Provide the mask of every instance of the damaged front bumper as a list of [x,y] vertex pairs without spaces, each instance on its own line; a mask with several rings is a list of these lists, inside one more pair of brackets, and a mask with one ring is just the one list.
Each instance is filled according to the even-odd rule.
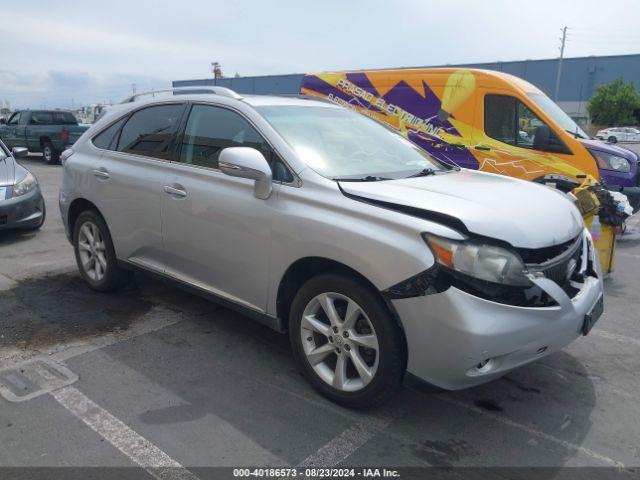
[[390,300],[403,325],[408,347],[408,372],[438,387],[453,390],[465,388],[495,379],[515,368],[557,351],[582,334],[585,318],[602,299],[603,287],[597,254],[586,231],[582,236],[593,267],[593,276],[586,276],[572,299],[556,282],[535,273],[530,276],[532,282],[555,300],[556,305],[544,307],[529,307],[505,304],[478,297],[453,286],[441,292],[423,296]]

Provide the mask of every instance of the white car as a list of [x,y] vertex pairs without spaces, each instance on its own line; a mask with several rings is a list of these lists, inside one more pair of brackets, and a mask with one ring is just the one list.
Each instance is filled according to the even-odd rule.
[[640,142],[640,129],[633,127],[613,127],[601,130],[596,133],[596,139],[605,140],[611,143],[615,143],[619,141],[630,142]]

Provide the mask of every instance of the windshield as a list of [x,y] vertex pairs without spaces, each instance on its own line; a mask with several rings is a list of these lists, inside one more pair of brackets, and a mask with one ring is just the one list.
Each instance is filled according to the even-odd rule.
[[387,129],[375,121],[355,112],[341,108],[310,106],[272,106],[256,108],[293,149],[308,166],[320,174],[331,179],[352,180],[376,180],[401,178],[427,170],[444,170],[445,168],[428,154],[400,135]]
[[581,138],[586,139],[590,138],[588,134],[582,130],[576,122],[570,117],[552,100],[544,94],[536,93],[529,93],[528,96],[536,105],[550,117],[564,130]]

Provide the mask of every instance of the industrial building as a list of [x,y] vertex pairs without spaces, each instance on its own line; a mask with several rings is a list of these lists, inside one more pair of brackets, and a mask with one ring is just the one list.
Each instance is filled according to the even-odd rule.
[[[596,56],[569,58],[563,59],[561,79],[557,102],[571,117],[584,126],[590,124],[586,106],[598,85],[609,82],[617,78],[623,78],[625,82],[633,81],[640,92],[640,53],[630,55]],[[213,85],[225,86],[243,94],[294,94],[298,92],[304,73],[292,74],[226,78],[214,78],[173,81],[173,87]],[[552,98],[554,97],[559,59],[551,59],[448,65],[439,66],[489,69],[513,74],[534,84]],[[413,68],[430,68],[428,67],[409,67]]]

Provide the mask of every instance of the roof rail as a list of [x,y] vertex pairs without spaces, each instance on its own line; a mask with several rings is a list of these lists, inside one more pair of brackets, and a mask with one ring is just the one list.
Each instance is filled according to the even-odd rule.
[[184,87],[177,87],[168,89],[154,90],[146,92],[137,93],[126,98],[121,102],[122,104],[134,102],[138,97],[148,95],[154,95],[157,93],[176,92],[185,94],[188,93],[210,93],[240,100],[243,97],[229,88],[216,86],[188,86]]

